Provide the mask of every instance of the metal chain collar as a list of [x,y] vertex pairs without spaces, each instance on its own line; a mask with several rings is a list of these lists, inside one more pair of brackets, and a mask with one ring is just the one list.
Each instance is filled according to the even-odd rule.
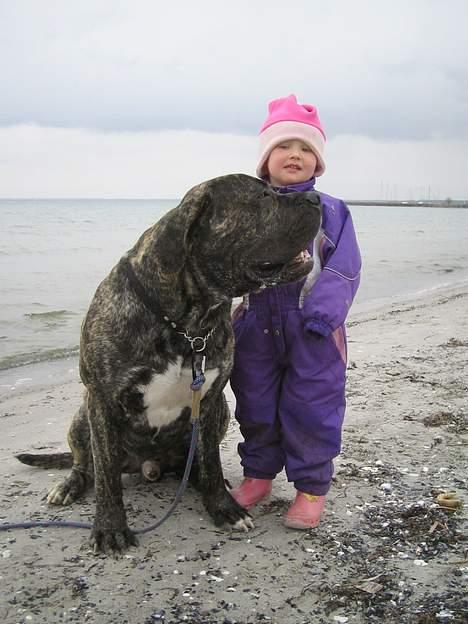
[[[170,321],[169,317],[164,316],[164,320],[170,323],[171,327],[172,327],[189,342],[193,351],[198,353],[203,352],[206,348],[206,342],[213,334],[216,328],[212,328],[205,336],[198,336],[192,337],[188,335],[187,330],[183,331],[178,331],[176,323]],[[201,343],[197,349],[197,341]]]

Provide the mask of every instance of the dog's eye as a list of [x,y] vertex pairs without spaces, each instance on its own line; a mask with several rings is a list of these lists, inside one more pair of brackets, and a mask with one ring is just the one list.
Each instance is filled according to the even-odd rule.
[[272,272],[279,271],[283,268],[284,264],[285,263],[277,263],[275,264],[271,262],[265,261],[260,263],[259,263],[255,266],[257,266],[257,270],[261,272]]

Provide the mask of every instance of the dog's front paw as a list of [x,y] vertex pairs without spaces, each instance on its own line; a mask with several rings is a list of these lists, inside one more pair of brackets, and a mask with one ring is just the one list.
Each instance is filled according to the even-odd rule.
[[136,546],[138,543],[137,539],[133,532],[127,527],[123,529],[101,529],[95,525],[92,530],[90,540],[90,544],[95,554],[101,553],[112,554],[119,554],[124,552],[131,546]]
[[47,496],[47,503],[55,505],[69,505],[71,504],[82,495],[86,487],[86,480],[81,474],[72,471],[72,473],[64,480],[54,486]]
[[241,507],[226,490],[220,495],[206,501],[206,507],[217,527],[226,524],[230,525],[232,529],[246,532],[255,527],[252,518],[245,508]]

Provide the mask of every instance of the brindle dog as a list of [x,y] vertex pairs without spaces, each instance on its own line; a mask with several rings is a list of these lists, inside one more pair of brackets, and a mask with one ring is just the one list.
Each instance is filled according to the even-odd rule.
[[[71,473],[49,493],[49,503],[66,505],[74,501],[94,482],[96,491],[96,509],[91,541],[96,551],[120,551],[137,542],[128,526],[122,499],[121,472],[140,470],[151,478],[166,470],[182,470],[187,457],[191,431],[190,416],[192,369],[192,346],[189,338],[200,337],[206,341],[206,381],[202,388],[199,441],[191,477],[201,492],[206,509],[216,524],[247,530],[253,526],[249,515],[231,496],[225,486],[220,460],[219,445],[227,429],[230,414],[223,392],[231,371],[234,343],[230,317],[232,298],[272,285],[300,280],[312,269],[312,260],[303,250],[319,229],[321,217],[320,200],[317,193],[276,194],[266,183],[248,176],[235,174],[209,180],[191,189],[179,205],[146,231],[98,287],[82,326],[80,349],[80,374],[86,388],[84,401],[72,421],[68,435],[73,461]],[[70,454],[46,456],[23,454],[17,457],[24,463],[46,467],[63,466]],[[204,345],[199,339],[193,345],[196,350]]]

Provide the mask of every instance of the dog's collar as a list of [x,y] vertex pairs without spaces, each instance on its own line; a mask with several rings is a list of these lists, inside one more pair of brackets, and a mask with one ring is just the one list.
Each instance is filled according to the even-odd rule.
[[171,321],[169,317],[165,315],[159,303],[151,297],[149,295],[137,277],[127,256],[123,256],[118,264],[125,272],[129,282],[133,290],[147,308],[154,313],[162,315],[164,320],[179,334],[183,336],[190,344],[191,348],[194,353],[200,353],[205,350],[207,341],[213,334],[216,328],[212,328],[205,336],[197,336],[193,337],[188,334],[187,330],[180,330],[175,322]]
[[[205,336],[198,336],[192,337],[188,335],[187,331],[181,331],[177,330],[175,323],[171,322],[167,316],[163,318],[170,323],[172,327],[176,329],[177,333],[181,334],[190,344],[193,351],[198,353],[204,351],[206,347],[206,342],[213,334],[216,328],[212,328]],[[201,343],[201,345],[199,344],[196,343]]]

